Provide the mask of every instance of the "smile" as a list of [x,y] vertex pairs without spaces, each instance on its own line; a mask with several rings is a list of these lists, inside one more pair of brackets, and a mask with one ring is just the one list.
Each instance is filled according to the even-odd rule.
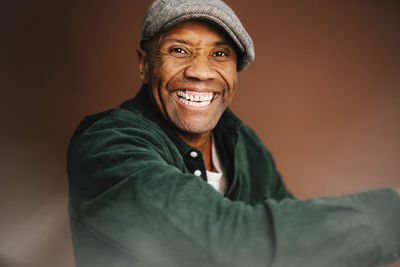
[[211,92],[199,92],[182,90],[178,90],[176,93],[180,102],[187,105],[194,107],[204,107],[210,104],[214,97],[215,93]]

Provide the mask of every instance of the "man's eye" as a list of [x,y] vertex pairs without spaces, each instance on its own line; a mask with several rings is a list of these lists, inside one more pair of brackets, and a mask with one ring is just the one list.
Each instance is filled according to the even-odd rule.
[[184,49],[180,48],[174,48],[170,50],[170,52],[175,53],[182,54],[186,54],[187,53]]
[[228,54],[222,51],[218,51],[214,53],[213,52],[213,56],[220,57],[228,57]]

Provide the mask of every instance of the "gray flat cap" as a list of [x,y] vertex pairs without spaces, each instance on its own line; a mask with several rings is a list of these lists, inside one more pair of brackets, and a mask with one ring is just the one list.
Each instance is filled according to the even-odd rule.
[[183,21],[192,20],[201,20],[210,22],[217,25],[229,35],[241,53],[237,67],[238,71],[244,70],[255,58],[255,53],[252,39],[246,31],[238,18],[229,6],[220,0],[156,0],[148,9],[144,19],[140,39],[142,41],[150,40],[160,33]]

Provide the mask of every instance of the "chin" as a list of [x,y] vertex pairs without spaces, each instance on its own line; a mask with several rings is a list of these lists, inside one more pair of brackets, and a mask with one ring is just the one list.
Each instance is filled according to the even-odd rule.
[[191,128],[178,128],[183,134],[192,135],[197,135],[206,133],[210,131],[212,131],[213,128],[209,129],[205,129]]
[[190,135],[194,135],[203,134],[209,132],[213,130],[216,124],[212,124],[214,125],[202,126],[204,127],[199,127],[199,125],[181,125],[179,126],[175,125],[179,130],[181,132],[184,134]]

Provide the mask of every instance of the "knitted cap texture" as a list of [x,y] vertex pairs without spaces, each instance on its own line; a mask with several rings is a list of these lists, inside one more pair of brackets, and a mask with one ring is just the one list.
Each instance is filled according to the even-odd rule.
[[220,0],[156,0],[148,9],[143,22],[140,38],[141,41],[151,40],[158,34],[167,30],[173,26],[179,23],[190,20],[200,20],[210,22],[217,25],[227,33],[231,38],[241,54],[237,68],[239,72],[243,70],[255,59],[255,54],[253,42],[251,38],[244,28],[240,21],[231,8],[227,4]]

